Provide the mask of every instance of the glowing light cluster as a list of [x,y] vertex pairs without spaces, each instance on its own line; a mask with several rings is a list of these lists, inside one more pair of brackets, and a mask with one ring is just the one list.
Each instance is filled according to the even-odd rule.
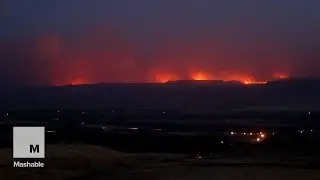
[[267,133],[265,132],[235,132],[231,131],[233,132],[228,132],[225,134],[236,137],[241,137],[247,139],[251,142],[255,143],[259,143],[266,140],[268,137]]
[[276,73],[274,73],[273,76],[274,79],[287,79],[289,76],[287,74],[278,72]]
[[269,82],[267,81],[244,81],[241,83],[248,85],[253,85],[262,84],[266,84]]
[[267,138],[267,134],[263,132],[259,132],[259,134],[256,139],[257,144],[258,143],[265,140]]

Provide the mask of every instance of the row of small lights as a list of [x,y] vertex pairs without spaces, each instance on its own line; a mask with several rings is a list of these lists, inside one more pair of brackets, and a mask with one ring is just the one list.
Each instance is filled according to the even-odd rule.
[[[263,132],[259,132],[259,137],[256,138],[256,142],[261,142],[266,136]],[[254,134],[252,133],[239,133],[244,135],[249,134],[251,136]],[[230,132],[230,135],[235,135],[238,133],[234,132]],[[304,130],[298,130],[298,132],[303,133],[306,131]],[[202,159],[202,156],[198,155],[197,159],[198,157],[198,159]],[[220,141],[221,144],[224,144],[224,141]],[[271,134],[275,135],[275,132],[274,132]],[[313,132],[313,130],[310,130],[310,132]]]
[[[261,142],[266,136],[266,134],[262,132],[260,132],[259,131],[258,136],[255,140],[257,142]],[[253,132],[248,133],[244,132],[245,133],[238,133],[241,135],[246,135],[253,136],[254,134],[258,134],[256,133],[251,133]],[[230,132],[230,135],[233,136],[233,135],[237,135],[237,133],[235,132]],[[274,132],[271,134],[275,135],[275,132]],[[223,144],[223,141],[221,141],[221,144]]]
[[[307,131],[303,129],[301,130],[297,130],[298,133],[302,134],[306,132]],[[314,132],[314,130],[312,129],[308,130],[311,132]]]
[[[5,117],[9,116],[9,113],[5,113],[4,116]],[[83,111],[80,113],[83,115],[86,113]],[[162,114],[166,114],[165,110],[164,112],[163,110]],[[116,110],[112,110],[110,111],[114,113],[115,111]],[[57,113],[60,113],[60,110],[57,110]]]
[[[4,117],[9,116],[9,113],[5,113],[4,116]],[[166,114],[166,111],[163,111],[162,114]],[[85,114],[84,110],[83,112],[82,110],[81,114]],[[60,113],[60,110],[57,110],[57,113]],[[116,111],[114,110],[110,110],[114,113]],[[308,112],[309,116],[311,113],[312,112]],[[227,120],[226,122],[228,122]]]
[[[243,132],[245,133],[238,133],[241,135],[250,135],[251,136],[255,134],[251,132],[249,133]],[[237,132],[230,132],[230,135],[237,135]],[[257,133],[261,135],[264,136],[266,135],[262,132]],[[276,132],[271,133],[274,135],[275,133]]]
[[[162,111],[162,114],[166,114],[166,111]],[[82,110],[81,114],[85,114],[84,110],[83,112]],[[111,110],[112,113],[116,112],[114,111],[116,110]],[[59,111],[58,112],[59,114]]]

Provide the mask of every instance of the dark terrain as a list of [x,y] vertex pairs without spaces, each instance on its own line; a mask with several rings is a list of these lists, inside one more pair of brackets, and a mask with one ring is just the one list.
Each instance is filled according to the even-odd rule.
[[171,109],[186,112],[208,113],[213,111],[246,108],[270,107],[275,108],[294,108],[299,109],[312,108],[319,109],[320,105],[320,97],[318,93],[320,90],[320,80],[317,78],[310,78],[306,79],[296,79],[270,82],[263,85],[247,85],[231,82],[205,82],[181,81],[161,84],[137,83],[99,84],[89,85],[49,87],[44,86],[40,87],[18,87],[14,89],[10,89],[4,88],[0,89],[0,109],[7,109],[62,108],[89,109],[108,108],[122,108],[128,110],[136,111],[142,109]]
[[[320,89],[319,80],[301,80],[274,82],[264,85],[246,85],[229,83],[205,83],[195,84],[188,82],[173,82],[166,84],[108,84],[56,87],[47,87],[29,88],[23,92],[19,88],[14,91],[6,91],[8,96],[2,98],[0,103],[3,107],[0,120],[1,143],[6,159],[10,156],[7,150],[12,147],[12,126],[46,126],[46,143],[50,145],[49,156],[56,157],[58,152],[72,156],[80,152],[89,156],[83,160],[83,155],[77,156],[81,162],[71,165],[78,167],[70,171],[76,177],[89,178],[140,179],[165,179],[208,178],[212,176],[209,172],[220,171],[222,179],[234,178],[229,176],[227,168],[236,168],[256,179],[257,173],[266,174],[275,172],[275,177],[290,178],[277,174],[287,174],[281,171],[295,171],[296,175],[291,178],[304,179],[305,174],[312,174],[319,171],[320,165],[320,111],[318,107],[320,100],[316,94]],[[57,158],[46,160],[50,167],[50,171],[63,170],[60,166],[69,159],[65,156]],[[91,156],[110,156],[110,152],[121,156],[109,165],[109,161],[101,162]],[[12,165],[6,161],[2,165],[4,171]],[[85,174],[81,174],[88,165],[93,168]],[[276,179],[265,174],[264,179]],[[99,151],[92,153],[92,149],[98,148]],[[257,170],[248,172],[248,168]],[[239,177],[244,175],[240,173]]]

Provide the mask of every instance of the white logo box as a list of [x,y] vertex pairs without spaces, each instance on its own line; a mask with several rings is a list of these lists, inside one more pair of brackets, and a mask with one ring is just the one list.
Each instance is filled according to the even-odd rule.
[[45,127],[13,127],[13,158],[45,158]]

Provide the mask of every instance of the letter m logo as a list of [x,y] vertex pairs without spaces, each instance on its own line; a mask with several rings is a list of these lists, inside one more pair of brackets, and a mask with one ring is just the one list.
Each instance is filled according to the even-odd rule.
[[30,145],[30,153],[39,153],[39,145]]

